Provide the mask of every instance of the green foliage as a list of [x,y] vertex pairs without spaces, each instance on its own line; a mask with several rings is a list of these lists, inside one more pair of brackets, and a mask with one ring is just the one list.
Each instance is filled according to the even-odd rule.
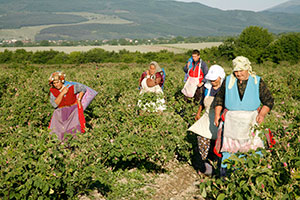
[[[54,52],[33,53],[20,50],[14,52],[6,51],[0,54],[0,60],[9,64],[1,65],[0,86],[0,198],[9,199],[43,198],[48,199],[75,199],[96,189],[100,193],[107,199],[150,199],[149,194],[141,190],[152,180],[149,175],[164,171],[165,164],[174,158],[191,163],[192,147],[195,141],[191,140],[192,135],[185,131],[194,122],[193,115],[198,109],[198,105],[185,102],[180,91],[183,86],[183,73],[182,68],[191,53],[176,55],[165,51],[157,53],[131,53],[125,50],[118,53],[94,49],[86,53],[76,52],[69,54]],[[275,100],[275,106],[265,120],[261,127],[262,133],[269,127],[274,134],[277,143],[272,150],[262,150],[264,156],[260,157],[251,152],[244,157],[231,159],[227,164],[236,168],[230,178],[220,179],[215,177],[203,179],[199,186],[202,196],[213,199],[299,199],[299,173],[300,158],[299,139],[300,126],[299,81],[300,73],[299,64],[292,65],[287,62],[276,63],[265,62],[258,65],[253,63],[253,69],[267,84]],[[80,82],[98,91],[98,95],[85,111],[87,126],[86,133],[68,137],[67,142],[61,143],[47,129],[53,110],[49,102],[49,93],[48,78],[51,73],[58,70],[66,71],[67,80]],[[138,101],[156,100],[157,96],[149,94],[141,97],[138,90],[138,79],[151,60],[159,60],[160,66],[166,69],[167,75],[164,92],[167,110],[162,113],[140,112]],[[226,58],[222,63],[219,59],[232,54],[235,43],[231,40],[226,44],[230,47],[223,55],[219,53],[220,48],[212,48],[201,51],[202,58],[210,65],[215,62],[223,66],[226,72],[231,72],[230,64]],[[36,62],[47,63],[55,63],[55,65],[32,65],[28,64],[34,56]],[[83,64],[90,59],[101,62],[94,64]],[[178,63],[170,60],[184,60]],[[102,63],[108,60],[112,63]],[[124,63],[132,61],[137,63]],[[75,63],[66,65],[62,63]]]
[[[139,97],[137,81],[141,74],[148,65],[119,64],[98,66],[90,65],[81,66],[80,70],[75,66],[37,66],[12,64],[7,66],[1,66],[0,83],[0,113],[0,158],[0,198],[7,199],[41,198],[50,199],[75,199],[96,189],[100,193],[108,199],[132,198],[132,194],[138,199],[145,199],[148,195],[138,190],[152,179],[146,180],[145,173],[163,172],[165,164],[177,156],[189,161],[191,145],[186,136],[187,123],[176,113],[172,106],[176,102],[171,97],[177,92],[176,88],[172,89],[170,81],[165,87],[169,87],[167,109],[164,113],[151,113],[145,112],[138,114],[140,109],[137,105]],[[48,78],[51,73],[57,70],[65,71],[69,80],[80,82],[94,89],[99,93],[85,112],[87,123],[87,132],[73,137],[69,135],[64,143],[59,142],[55,135],[50,135],[47,129],[53,110],[49,102],[49,93]],[[176,78],[174,69],[167,74]],[[164,67],[172,69],[171,65],[165,66]],[[177,81],[182,78],[177,76]]]
[[238,55],[247,55],[247,56],[250,60],[254,60],[255,62],[260,63],[263,61],[262,56],[265,51],[265,50],[270,44],[273,40],[273,36],[269,33],[267,29],[262,29],[264,28],[253,26],[251,26],[247,28],[243,30],[243,31],[237,40],[237,46],[235,54]]
[[268,30],[261,27],[254,26],[250,26],[244,30],[238,38],[229,38],[221,45],[217,48],[212,48],[205,51],[204,55],[208,58],[231,60],[240,55],[245,56],[249,58],[251,62],[260,63],[267,61],[271,61],[278,64],[283,61],[287,61],[293,64],[300,62],[300,33],[292,33],[279,35],[275,41],[272,34],[268,32]]
[[268,53],[270,58],[273,62],[278,63],[283,60],[288,61],[294,64],[300,61],[300,34],[298,33],[291,33],[289,34],[283,35],[270,46],[267,52]]

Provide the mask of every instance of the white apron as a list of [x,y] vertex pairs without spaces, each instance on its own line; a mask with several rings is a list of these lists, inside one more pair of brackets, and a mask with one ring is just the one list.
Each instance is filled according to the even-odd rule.
[[[155,101],[157,102],[148,102],[142,105],[142,104],[141,100],[138,100],[138,102],[137,106],[141,108],[145,111],[151,111],[155,112],[162,111],[166,110],[166,107],[164,98],[159,98]],[[144,78],[141,83],[142,89],[141,87],[140,95],[147,92],[151,92],[161,94],[159,93],[163,94],[163,91],[159,85],[157,85],[153,87],[148,87],[146,82],[147,78]]]
[[258,114],[257,110],[253,111],[229,111],[226,113],[224,126],[223,143],[222,147],[221,152],[230,152],[234,153],[238,152],[247,152],[252,149],[255,150],[259,147],[264,147],[263,142],[259,136],[259,131],[253,129],[256,124],[257,126],[256,118]]
[[147,84],[147,78],[144,78],[141,83],[141,87],[140,94],[146,93],[147,92],[162,93],[163,93],[162,88],[158,85],[156,85],[152,87],[148,87]]
[[[198,77],[188,77],[188,78],[182,90],[180,91],[187,97],[194,97],[196,91],[199,83],[199,81],[201,69],[202,59],[199,64]],[[188,73],[189,75],[189,71],[190,71],[189,69]]]
[[217,137],[217,133],[218,129],[214,124],[214,115],[215,117],[214,111],[214,107],[212,104],[214,100],[214,97],[212,96],[206,96],[204,99],[205,112],[202,117],[191,126],[188,130],[193,132],[206,138],[213,139],[215,140]]

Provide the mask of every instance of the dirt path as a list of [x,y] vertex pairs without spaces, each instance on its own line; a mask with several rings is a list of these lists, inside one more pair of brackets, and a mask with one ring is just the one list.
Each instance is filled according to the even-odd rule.
[[160,174],[159,177],[155,179],[156,185],[156,192],[152,199],[159,200],[194,200],[192,199],[204,200],[199,193],[199,190],[197,186],[201,177],[200,177],[192,167],[186,164],[182,165],[177,162],[171,162],[168,167],[169,173]]
[[[154,194],[149,199],[158,200],[204,200],[204,198],[199,194],[199,190],[198,186],[200,182],[201,176],[198,175],[194,168],[187,164],[181,164],[177,161],[172,161],[164,168],[168,171],[157,176],[159,177],[154,177],[154,183],[145,187],[139,190],[145,191],[148,189],[155,190]],[[95,190],[89,194],[92,198],[86,196],[82,196],[78,199],[83,200],[89,200],[93,199],[98,200],[106,200],[104,197]]]

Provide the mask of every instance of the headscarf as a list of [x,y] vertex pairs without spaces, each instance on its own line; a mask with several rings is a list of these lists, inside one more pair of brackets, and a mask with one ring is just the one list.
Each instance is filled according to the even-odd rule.
[[152,61],[149,66],[154,65],[155,67],[155,74],[154,75],[150,75],[151,79],[157,80],[156,79],[156,74],[157,72],[161,72],[162,71],[159,65],[156,61]]
[[221,85],[224,80],[226,75],[224,70],[220,65],[214,64],[216,65],[212,65],[209,70],[205,77],[207,80],[207,81],[204,86],[209,90],[208,93],[209,94],[212,87],[211,80],[215,80],[219,77],[221,78],[220,83]]
[[159,65],[156,61],[152,61],[150,64],[150,66],[153,65],[155,66],[156,70],[155,72],[158,73],[156,72],[161,72],[162,71]]
[[[244,70],[247,70],[250,76],[252,76],[254,79],[255,84],[257,84],[257,82],[256,73],[252,71],[251,63],[248,58],[247,58],[243,56],[238,56],[232,61],[233,63],[233,70],[232,72]],[[232,73],[230,77],[229,86],[228,84],[228,89],[231,89],[233,86],[236,80],[236,78],[233,73]]]
[[49,84],[52,84],[54,80],[55,81],[59,81],[60,80],[63,84],[65,81],[65,76],[66,76],[64,72],[58,71],[55,72],[50,75],[50,76],[48,80],[49,80]]

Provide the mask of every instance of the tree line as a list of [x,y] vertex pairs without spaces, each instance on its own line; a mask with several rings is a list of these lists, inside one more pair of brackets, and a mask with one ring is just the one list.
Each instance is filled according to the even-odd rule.
[[[291,33],[283,34],[276,38],[264,28],[255,26],[251,26],[246,28],[245,28],[239,36],[226,39],[219,47],[208,48],[200,50],[201,56],[204,60],[231,60],[237,56],[242,55],[248,57],[253,62],[258,63],[262,63],[266,61],[270,61],[276,63],[283,61],[287,61],[294,64],[300,61],[300,33]],[[95,63],[105,63],[109,62],[116,63],[120,62],[129,63],[147,63],[153,60],[160,62],[185,62],[191,54],[191,50],[185,53],[177,54],[163,50],[159,52],[150,52],[146,53],[136,52],[130,52],[124,49],[118,52],[110,52],[99,48],[95,48],[86,52],[78,52],[74,51],[69,54],[62,52],[51,50],[46,51],[28,52],[23,49],[19,49],[13,52],[6,50],[0,53],[0,63],[20,63],[43,64],[72,64]]]

